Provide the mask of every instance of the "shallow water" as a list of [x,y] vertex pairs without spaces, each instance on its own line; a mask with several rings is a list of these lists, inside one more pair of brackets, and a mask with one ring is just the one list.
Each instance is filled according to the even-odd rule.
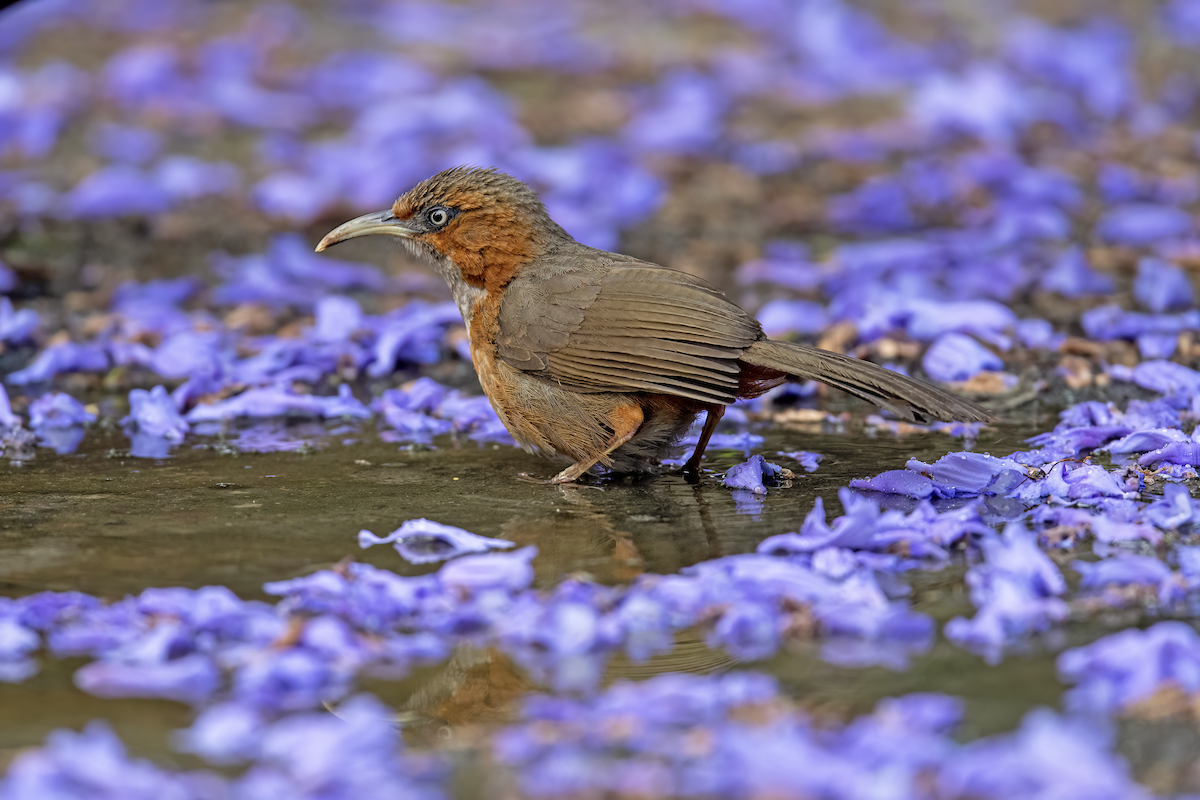
[[[825,455],[815,474],[799,470],[791,484],[773,489],[758,503],[740,506],[712,472],[691,484],[679,473],[561,488],[522,480],[519,473],[550,476],[554,466],[509,446],[438,439],[436,449],[410,449],[383,442],[367,427],[330,436],[301,452],[237,455],[221,447],[180,447],[172,458],[157,461],[128,457],[121,434],[92,432],[76,455],[57,456],[43,447],[30,462],[8,466],[0,509],[0,593],[16,596],[43,590],[79,590],[111,598],[153,586],[224,584],[242,596],[265,598],[260,586],[354,558],[409,575],[437,568],[408,566],[389,546],[359,550],[355,533],[365,527],[381,535],[418,516],[540,548],[534,567],[543,587],[573,573],[608,583],[628,581],[643,572],[669,573],[708,558],[751,551],[765,537],[797,529],[818,496],[832,517],[841,510],[836,491],[851,479],[902,466],[910,456],[931,462],[959,443],[937,434],[872,439],[860,431],[841,434],[772,430],[758,451],[786,466],[777,451],[803,448]],[[941,642],[905,671],[836,667],[820,659],[816,647],[789,652],[762,665],[808,708],[840,717],[868,710],[882,696],[934,689],[964,696],[968,703],[967,737],[1012,728],[1031,706],[1056,703],[1060,690],[1049,651],[1013,657],[992,668],[960,649]],[[0,684],[0,751],[37,744],[55,727],[77,727],[93,717],[108,718],[134,750],[173,764],[190,763],[167,747],[167,732],[189,723],[185,706],[165,701],[97,699],[72,687],[73,660],[46,662],[40,675],[22,684]],[[453,738],[472,726],[502,720],[532,683],[498,653],[463,650],[444,665],[423,669],[401,682],[371,681],[368,688],[396,707],[413,740]],[[730,668],[731,657],[705,648],[698,636],[682,634],[676,651],[641,665],[615,659],[608,678],[642,678],[666,670],[712,671]],[[972,612],[957,568],[915,576],[915,607],[941,620]],[[1006,456],[1035,428],[1003,427],[985,433],[975,449]],[[737,451],[713,451],[705,466],[717,473],[745,458]]]

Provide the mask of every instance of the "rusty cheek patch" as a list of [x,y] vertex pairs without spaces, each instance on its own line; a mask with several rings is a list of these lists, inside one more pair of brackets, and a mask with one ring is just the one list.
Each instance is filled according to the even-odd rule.
[[497,219],[495,215],[479,217],[465,215],[459,217],[442,231],[428,235],[428,239],[438,251],[454,262],[462,274],[464,281],[475,288],[482,288],[492,293],[499,293],[518,273],[523,266],[531,261],[533,237],[530,231],[511,219]]

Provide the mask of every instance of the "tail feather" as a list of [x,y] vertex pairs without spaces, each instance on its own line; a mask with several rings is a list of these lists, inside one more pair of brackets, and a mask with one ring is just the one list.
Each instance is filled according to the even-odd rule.
[[801,344],[761,339],[745,350],[740,360],[752,365],[778,370],[794,377],[816,380],[843,390],[888,410],[906,420],[915,422],[942,421],[984,422],[993,420],[993,415],[984,408],[930,384],[900,374],[866,361]]

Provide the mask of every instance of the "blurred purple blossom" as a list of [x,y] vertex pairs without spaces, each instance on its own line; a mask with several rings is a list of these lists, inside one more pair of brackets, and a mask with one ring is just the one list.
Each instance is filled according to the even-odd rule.
[[217,254],[213,257],[213,270],[225,280],[214,291],[214,300],[219,303],[235,304],[258,302],[275,306],[287,304],[310,307],[328,291],[359,289],[378,291],[384,288],[387,281],[376,267],[339,260],[313,253],[311,248],[298,234],[280,234],[273,238],[267,253],[239,257]]
[[34,400],[29,407],[30,427],[38,432],[46,429],[67,428],[88,424],[96,421],[96,415],[85,408],[79,401],[64,393],[58,392],[49,392]]
[[1087,589],[1097,588],[1112,585],[1146,584],[1156,586],[1171,577],[1172,573],[1167,565],[1156,557],[1124,553],[1119,553],[1096,561],[1074,561],[1071,566],[1081,575],[1081,587]]
[[175,443],[181,442],[190,427],[180,414],[174,402],[163,386],[159,385],[150,390],[132,389],[129,396],[130,414],[121,420],[122,425],[134,427],[140,433],[162,438]]
[[1084,295],[1101,295],[1111,293],[1115,287],[1111,278],[1106,275],[1096,272],[1089,266],[1082,248],[1073,245],[1057,256],[1052,265],[1039,279],[1039,285],[1045,291],[1057,293],[1065,297],[1072,298]]
[[175,659],[144,663],[127,663],[105,660],[95,661],[80,668],[75,674],[75,684],[86,693],[101,697],[148,697],[170,699],[193,704],[206,700],[218,687],[220,680],[219,670],[206,655],[192,653]]
[[9,430],[9,429],[21,427],[23,421],[21,416],[17,414],[13,411],[8,393],[3,384],[0,384],[0,434]]
[[1193,288],[1190,281],[1181,268],[1175,265],[1157,258],[1147,257],[1139,260],[1137,273],[1133,286],[1134,296],[1143,307],[1156,314],[1168,311],[1181,311],[1191,308],[1193,304]]
[[914,121],[937,132],[961,133],[989,140],[1006,141],[1016,136],[1024,126],[1034,120],[1036,112],[1026,89],[1011,74],[998,64],[978,63],[961,75],[934,75],[918,87],[909,103],[909,113]]
[[439,578],[445,585],[469,592],[484,591],[490,589],[519,590],[527,587],[532,583],[534,575],[531,562],[538,552],[536,547],[525,547],[511,553],[480,555],[468,555],[451,561],[439,571]]
[[7,376],[6,381],[11,384],[20,385],[34,384],[48,382],[59,373],[80,371],[87,372],[103,372],[109,369],[110,363],[109,357],[101,346],[94,344],[77,344],[70,341],[52,344],[40,352],[28,366]]
[[1010,522],[1001,535],[985,537],[980,543],[984,562],[971,568],[966,578],[972,601],[977,609],[976,616],[969,620],[958,616],[947,623],[944,630],[946,636],[954,642],[979,652],[992,663],[998,660],[1005,646],[1031,633],[1043,631],[1067,615],[1067,606],[1060,596],[1066,592],[1066,584],[1059,570],[1037,545],[1035,537],[1020,523]]
[[29,309],[14,310],[11,300],[7,297],[0,297],[0,343],[22,344],[30,341],[40,324],[40,318],[36,311]]
[[1200,637],[1190,625],[1179,621],[1162,621],[1144,630],[1130,629],[1111,634],[1085,646],[1065,651],[1058,657],[1058,672],[1064,680],[1078,684],[1065,695],[1068,708],[1085,713],[1113,715],[1160,690],[1173,686],[1192,696],[1200,691]]
[[134,164],[144,163],[157,155],[161,147],[161,136],[154,131],[146,128],[108,123],[103,123],[93,129],[90,138],[90,144],[93,152],[107,159]]
[[935,380],[947,382],[964,381],[984,370],[998,370],[1004,367],[1003,361],[973,338],[964,334],[951,332],[942,335],[930,345],[922,359],[922,365],[926,373]]
[[1195,226],[1191,215],[1177,207],[1145,203],[1124,205],[1111,208],[1097,221],[1097,231],[1099,236],[1110,243],[1140,246],[1156,244],[1164,240],[1181,238],[1193,232]]
[[161,187],[151,174],[129,165],[115,165],[101,168],[82,179],[66,197],[64,210],[71,218],[88,219],[134,215],[152,216],[168,210],[174,201],[166,190]]
[[161,159],[154,168],[154,176],[157,183],[174,201],[179,202],[215,195],[230,195],[240,188],[241,178],[239,169],[227,161],[205,161],[185,155],[173,155]]

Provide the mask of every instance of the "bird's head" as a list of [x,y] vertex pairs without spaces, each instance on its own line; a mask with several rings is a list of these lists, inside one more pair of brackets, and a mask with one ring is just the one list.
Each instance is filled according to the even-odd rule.
[[441,266],[452,263],[466,283],[476,288],[497,289],[507,284],[524,265],[571,237],[550,218],[543,203],[529,186],[507,174],[491,169],[457,167],[439,172],[399,197],[390,209],[367,214],[344,223],[326,235],[316,247],[317,253],[344,240],[372,234],[399,236],[413,253]]

